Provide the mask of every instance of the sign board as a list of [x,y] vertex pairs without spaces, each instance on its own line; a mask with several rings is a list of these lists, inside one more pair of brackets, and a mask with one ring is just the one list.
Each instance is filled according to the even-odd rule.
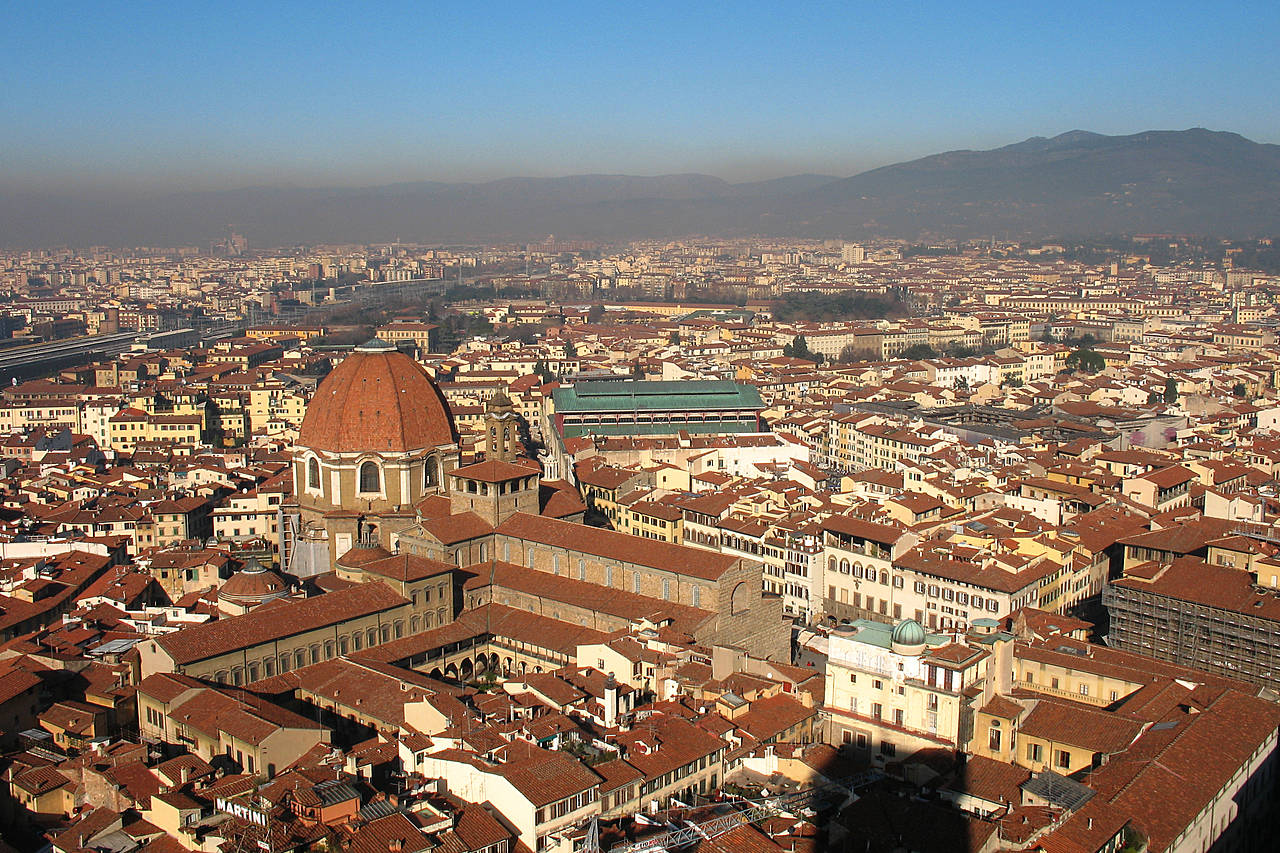
[[268,816],[262,811],[238,802],[219,797],[215,801],[215,805],[218,811],[237,817],[255,825],[266,828],[268,824]]

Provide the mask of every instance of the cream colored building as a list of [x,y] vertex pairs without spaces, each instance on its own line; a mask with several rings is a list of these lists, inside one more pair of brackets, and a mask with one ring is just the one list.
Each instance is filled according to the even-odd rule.
[[944,636],[927,632],[918,622],[908,619],[893,625],[863,620],[833,630],[828,638],[825,708],[829,716],[828,743],[854,747],[878,765],[926,748],[960,748],[968,738],[963,724],[967,690],[985,682],[992,654],[984,648],[955,642]]

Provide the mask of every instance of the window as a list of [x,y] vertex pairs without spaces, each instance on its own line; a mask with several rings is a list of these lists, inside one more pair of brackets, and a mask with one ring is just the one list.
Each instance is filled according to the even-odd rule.
[[873,703],[872,708],[872,717],[876,719],[881,719],[883,712],[882,704],[878,703]]
[[1079,693],[1083,696],[1089,696],[1089,688],[1087,684],[1079,684]]
[[881,741],[880,748],[880,753],[887,757],[892,757],[896,755],[896,748],[895,744],[889,741]]
[[662,578],[662,598],[665,600],[670,600],[670,580],[667,578]]
[[431,457],[426,460],[424,471],[424,487],[429,488],[436,486],[438,479],[438,461],[435,457]]
[[899,726],[903,726],[905,717],[903,709],[895,709],[893,713],[893,720],[895,725]]
[[380,491],[380,472],[377,463],[370,461],[366,461],[360,466],[359,473],[359,491],[366,493],[375,493]]
[[999,752],[1001,748],[1001,742],[1002,732],[997,726],[999,725],[998,721],[992,721],[989,733],[989,749],[994,752]]
[[639,572],[633,572],[633,592],[638,594],[641,590],[641,576]]
[[307,468],[307,487],[310,489],[320,489],[320,467],[317,459],[313,458],[308,461]]
[[883,689],[883,682],[879,679],[875,679],[873,682],[873,688],[878,690]]
[[701,587],[695,584],[692,588],[692,606],[697,607],[701,607]]
[[605,586],[612,586],[614,581],[613,574],[614,569],[612,565],[606,565],[605,570]]
[[1027,759],[1033,762],[1038,762],[1042,761],[1042,745],[1038,743],[1028,743],[1027,748]]
[[1057,753],[1057,759],[1056,764],[1059,768],[1066,769],[1070,769],[1070,755],[1068,751],[1064,750],[1059,750]]

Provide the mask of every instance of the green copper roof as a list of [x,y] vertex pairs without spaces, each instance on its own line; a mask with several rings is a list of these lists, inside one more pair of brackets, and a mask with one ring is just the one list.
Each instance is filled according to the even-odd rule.
[[688,422],[673,420],[668,422],[636,424],[565,424],[561,434],[566,438],[576,437],[589,434],[599,436],[672,436],[681,430],[693,435],[698,434],[753,433],[758,431],[755,423],[740,423],[728,421],[698,422]]
[[[895,626],[889,624],[863,619],[858,619],[852,623],[857,630],[853,640],[886,649],[890,649],[893,641],[892,636]],[[944,644],[947,640],[946,636],[926,631],[921,627],[921,632],[924,636],[924,642],[929,646],[936,646]],[[920,623],[914,623],[918,628]]]
[[726,380],[692,381],[591,381],[578,383],[571,387],[558,389],[552,393],[556,413],[627,411],[674,411],[740,409],[762,410],[764,406],[758,391],[755,387]]
[[891,642],[909,646],[925,644],[926,634],[924,627],[918,622],[913,619],[905,619],[895,625],[891,633]]

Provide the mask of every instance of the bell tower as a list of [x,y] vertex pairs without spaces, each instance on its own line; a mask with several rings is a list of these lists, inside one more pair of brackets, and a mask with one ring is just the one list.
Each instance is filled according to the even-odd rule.
[[498,390],[490,398],[486,405],[485,422],[485,459],[508,462],[516,458],[516,450],[519,444],[519,418],[512,402],[502,390]]

